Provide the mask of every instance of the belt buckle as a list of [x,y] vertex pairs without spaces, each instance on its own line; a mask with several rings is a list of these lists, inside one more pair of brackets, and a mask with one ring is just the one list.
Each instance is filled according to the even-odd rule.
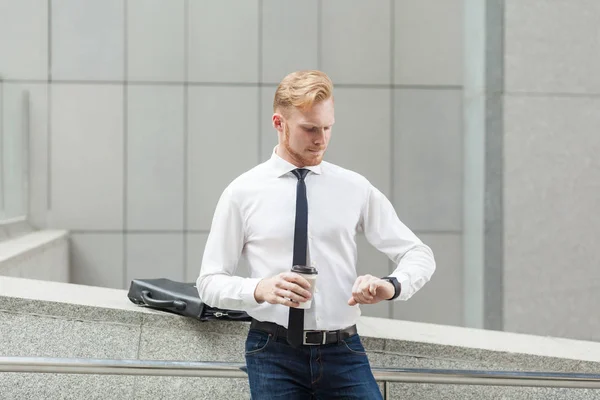
[[[324,345],[326,344],[327,336],[328,331],[311,330],[307,330],[309,331],[303,331],[303,345],[319,345],[323,344]],[[307,343],[307,334],[309,333],[321,333],[322,335],[322,343]]]

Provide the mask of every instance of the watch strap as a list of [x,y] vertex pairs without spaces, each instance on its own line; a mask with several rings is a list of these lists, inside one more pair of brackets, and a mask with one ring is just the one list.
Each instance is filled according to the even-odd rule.
[[401,291],[401,285],[398,280],[394,277],[387,276],[380,279],[386,280],[391,283],[394,287],[394,294],[392,298],[388,299],[390,301],[395,299],[400,295]]

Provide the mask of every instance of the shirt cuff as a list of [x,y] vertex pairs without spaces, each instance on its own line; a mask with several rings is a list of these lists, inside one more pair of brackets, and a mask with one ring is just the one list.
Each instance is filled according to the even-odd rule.
[[260,278],[246,278],[243,283],[241,291],[241,298],[244,304],[252,306],[256,306],[260,304],[256,300],[254,296],[255,291],[258,284],[262,279]]

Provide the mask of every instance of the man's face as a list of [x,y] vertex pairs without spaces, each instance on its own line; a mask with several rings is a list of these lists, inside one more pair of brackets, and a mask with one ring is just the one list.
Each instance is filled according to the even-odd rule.
[[278,131],[280,148],[285,153],[280,155],[286,160],[299,167],[312,166],[320,164],[327,148],[331,135],[332,127],[334,123],[334,103],[332,98],[315,104],[311,108],[305,111],[295,108],[287,110],[287,118],[280,114],[274,114],[274,122],[275,126]]

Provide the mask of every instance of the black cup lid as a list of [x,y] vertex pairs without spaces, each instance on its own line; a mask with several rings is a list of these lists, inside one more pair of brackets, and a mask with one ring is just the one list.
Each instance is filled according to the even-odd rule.
[[303,274],[318,274],[318,272],[315,268],[311,266],[295,265],[292,268],[292,272]]

